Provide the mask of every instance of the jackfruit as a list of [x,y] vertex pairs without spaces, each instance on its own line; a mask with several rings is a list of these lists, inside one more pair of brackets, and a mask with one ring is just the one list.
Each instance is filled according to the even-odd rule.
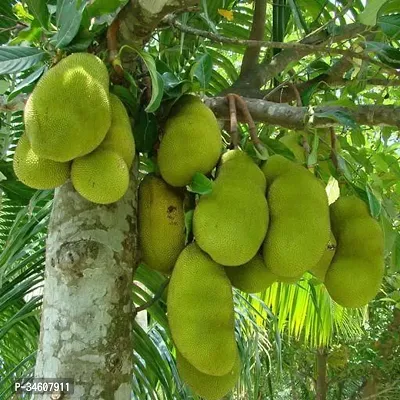
[[[268,206],[264,192],[265,184],[256,173],[253,167],[258,168],[251,160],[243,166],[242,157],[236,157],[222,164],[220,168],[211,193],[202,196],[195,209],[193,219],[193,233],[200,248],[209,254],[214,261],[225,266],[240,266],[251,260],[257,253],[265,237],[269,220]],[[259,177],[254,182],[254,175]],[[234,167],[237,161],[238,166]]]
[[139,243],[141,251],[141,257],[144,263],[149,267],[164,273],[169,273],[172,269],[178,257],[185,245],[185,219],[183,205],[183,196],[176,189],[171,187],[160,178],[150,174],[144,178],[139,187],[138,200],[139,210],[138,215]]
[[195,368],[177,351],[177,369],[182,380],[192,389],[194,393],[206,400],[218,400],[222,398],[233,389],[240,375],[240,357],[237,350],[236,353],[236,357],[234,365],[231,371],[222,376],[214,376],[205,374],[199,371]]
[[306,163],[306,155],[305,150],[302,144],[304,136],[304,132],[298,132],[294,131],[296,132],[291,132],[286,134],[278,140],[285,145],[292,152],[295,157],[295,160],[302,164]]
[[270,271],[265,265],[261,255],[257,254],[254,258],[244,265],[237,267],[225,267],[225,271],[233,286],[247,293],[257,293],[265,290],[275,282],[277,281],[277,276]]
[[266,190],[266,179],[262,171],[252,159],[244,151],[238,150],[229,150],[222,155],[217,177],[219,182],[224,181],[224,185],[228,181],[234,184],[238,184],[242,186],[248,183],[253,187],[258,186],[264,194]]
[[29,187],[37,189],[53,189],[63,184],[68,180],[70,173],[70,163],[61,163],[46,159],[41,158],[36,155],[31,148],[29,141],[25,133],[23,134],[18,142],[13,159],[13,165],[14,171],[19,180]]
[[330,238],[322,257],[316,265],[312,268],[310,270],[311,273],[322,282],[324,282],[326,274],[334,256],[336,251],[336,244],[337,246],[336,240],[332,232],[331,233]]
[[110,94],[111,116],[112,116],[111,125],[103,141],[98,148],[113,151],[117,153],[123,158],[129,169],[130,169],[135,156],[135,143],[130,121],[128,114],[121,100],[115,94]]
[[325,277],[325,285],[330,295],[336,302],[344,307],[355,308],[364,306],[376,296],[381,285],[384,271],[384,243],[382,231],[378,222],[370,216],[367,206],[362,200],[354,196],[341,197],[330,206],[331,215],[332,231],[337,240],[337,248],[334,257]]
[[232,369],[236,358],[237,350],[234,332],[234,314],[232,288],[229,280],[222,266],[217,264],[194,243],[186,246],[179,256],[172,273],[169,285],[167,304],[168,319],[173,341],[181,354],[194,368],[208,375],[220,376],[228,374]]
[[270,225],[264,242],[263,251],[264,262],[272,272],[281,277],[288,278],[294,278],[300,276],[313,265],[316,265],[324,253],[330,234],[329,210],[327,196],[323,186],[311,173],[301,166],[278,155],[273,155],[262,168],[267,178],[267,198],[270,210]]
[[129,181],[129,174],[127,166],[122,157],[113,151],[103,150],[99,149],[83,157],[78,158],[73,161],[71,171],[71,178],[74,188],[81,196],[94,203],[107,204],[115,202],[122,198],[128,189]]
[[193,177],[196,172],[207,174],[215,167],[220,156],[222,145],[222,140],[219,126],[217,120],[211,110],[198,99],[190,98],[187,105],[184,98],[181,102],[177,110],[166,122],[164,135],[161,141],[158,153],[158,165],[162,176],[165,181],[173,186],[181,187],[191,183]]
[[77,157],[83,156],[93,151],[103,140],[110,126],[111,122],[107,69],[100,59],[91,54],[77,53],[65,58],[47,72],[42,77],[31,94],[26,105],[24,115],[26,133],[30,141],[33,151],[40,157],[62,162],[69,161]]

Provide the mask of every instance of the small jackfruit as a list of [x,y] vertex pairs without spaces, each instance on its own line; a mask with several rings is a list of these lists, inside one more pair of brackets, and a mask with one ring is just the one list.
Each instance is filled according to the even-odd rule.
[[71,171],[71,178],[74,188],[81,196],[94,203],[103,204],[107,204],[115,202],[122,198],[129,186],[129,172],[127,166],[122,157],[113,151],[103,150],[99,149],[83,157],[79,157],[73,161]]
[[379,290],[382,281],[384,270],[384,243],[382,231],[378,222],[370,216],[367,206],[362,200],[354,196],[341,197],[331,205],[331,215],[332,231],[337,240],[337,248],[334,257],[325,277],[325,285],[330,295],[336,302],[344,307],[355,308],[364,306],[375,297]]
[[178,257],[185,245],[185,219],[183,205],[183,196],[161,179],[153,175],[149,174],[144,178],[139,187],[138,200],[139,207],[138,212],[139,243],[141,251],[141,257],[144,263],[149,267],[164,273],[169,273],[172,269]]
[[[222,145],[222,140],[219,126],[217,120],[211,110],[198,99],[189,97],[189,101],[184,97],[179,104],[178,109],[166,122],[164,135],[161,141],[158,153],[158,165],[162,176],[165,181],[173,186],[181,187],[189,184],[196,172],[207,174],[215,167],[220,156]],[[186,100],[189,104],[184,104]]]
[[303,165],[306,161],[306,155],[305,150],[302,144],[304,137],[304,132],[290,132],[281,137],[279,140],[282,143],[290,150],[291,150],[297,161]]
[[330,238],[323,255],[317,264],[312,268],[310,270],[311,273],[322,282],[324,282],[326,274],[334,256],[335,255],[337,242],[332,232],[331,233]]
[[233,298],[231,285],[223,267],[215,262],[194,243],[186,246],[179,256],[172,273],[168,291],[167,307],[169,324],[173,340],[178,350],[187,361],[195,368],[201,372],[208,375],[220,376],[228,374],[233,368],[237,353],[234,331],[234,317]]
[[121,100],[115,94],[110,94],[111,116],[111,125],[102,143],[100,144],[99,149],[110,150],[116,152],[123,158],[129,169],[130,169],[135,156],[135,143],[130,121],[128,114]]
[[265,265],[261,255],[257,254],[254,258],[244,265],[236,267],[225,267],[225,271],[233,286],[247,293],[257,293],[265,290],[275,282],[277,281],[277,276],[270,271]]
[[88,154],[98,147],[104,138],[111,124],[111,118],[108,83],[108,73],[106,67],[99,58],[93,55],[84,53],[77,53],[64,58],[55,66],[45,73],[36,86],[28,100],[24,113],[25,129],[33,150],[38,156],[56,161],[63,162]]
[[218,400],[222,398],[233,389],[240,375],[240,357],[237,351],[237,353],[234,365],[231,371],[224,375],[220,376],[214,376],[205,374],[199,371],[195,368],[177,351],[177,367],[179,374],[182,379],[194,392],[196,394],[206,400]]
[[256,172],[257,167],[251,159],[248,164],[243,165],[242,157],[235,156],[234,158],[223,163],[220,168],[211,193],[202,196],[195,209],[193,219],[193,232],[197,243],[201,249],[209,254],[214,261],[225,266],[240,266],[251,260],[257,253],[265,237],[269,220],[268,205],[264,194],[265,183]]
[[330,234],[329,210],[327,196],[323,186],[314,175],[301,166],[278,155],[273,155],[262,168],[267,180],[267,196],[270,212],[270,225],[264,242],[263,251],[264,262],[272,272],[281,277],[294,278],[300,276],[313,265],[316,265],[324,253]]
[[229,150],[222,155],[217,177],[219,182],[224,182],[225,185],[228,180],[232,184],[236,184],[243,186],[249,183],[252,187],[258,186],[264,194],[265,193],[266,187],[266,179],[262,171],[252,159],[244,151],[238,150]]
[[53,189],[63,184],[68,180],[70,173],[70,162],[62,163],[38,157],[32,150],[26,134],[21,136],[18,142],[13,159],[13,165],[14,171],[19,180],[29,187],[37,189]]

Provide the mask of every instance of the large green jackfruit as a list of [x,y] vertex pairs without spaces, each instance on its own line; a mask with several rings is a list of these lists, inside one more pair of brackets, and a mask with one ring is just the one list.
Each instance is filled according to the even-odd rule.
[[[250,158],[243,166],[242,156],[237,156],[223,163],[219,171],[211,193],[201,197],[194,211],[193,224],[193,230],[197,243],[201,249],[209,254],[214,261],[225,266],[240,266],[251,260],[257,253],[265,237],[269,220],[268,205],[264,194],[265,183],[256,172],[258,168]],[[238,166],[234,166],[237,161]]]
[[139,243],[141,251],[141,258],[146,265],[151,268],[164,273],[169,273],[172,269],[178,257],[185,245],[185,221],[183,205],[183,196],[174,188],[170,186],[160,178],[150,174],[144,178],[139,187],[138,201],[139,207],[138,219],[139,225]]
[[257,254],[254,258],[244,265],[237,267],[225,267],[225,271],[233,286],[247,293],[257,293],[265,290],[275,282],[277,281],[277,276],[270,271],[265,265],[261,255]]
[[332,230],[337,240],[336,252],[325,278],[325,285],[331,297],[339,304],[345,307],[354,308],[364,306],[376,296],[381,285],[384,271],[384,243],[382,231],[378,222],[370,216],[367,206],[362,200],[354,196],[341,197],[330,206]]
[[62,163],[38,157],[32,150],[26,134],[25,134],[19,139],[13,159],[13,165],[14,171],[19,180],[28,186],[37,189],[53,189],[63,184],[68,180],[70,173],[70,162]]
[[75,189],[81,196],[94,203],[103,204],[109,204],[117,201],[123,197],[127,190],[129,185],[129,172],[126,164],[121,156],[113,151],[98,149],[93,152],[83,157],[79,157],[73,161],[71,171],[71,179]]
[[334,256],[335,255],[337,242],[332,232],[331,233],[330,238],[323,255],[319,261],[314,267],[310,269],[310,272],[317,278],[321,281],[324,282],[326,274]]
[[177,367],[179,374],[184,382],[192,389],[194,393],[206,400],[218,400],[222,398],[233,389],[240,375],[240,357],[237,351],[237,353],[234,365],[231,371],[224,375],[220,376],[214,376],[205,374],[199,371],[195,368],[177,351]]
[[263,251],[264,262],[272,272],[281,277],[292,278],[300,276],[313,265],[317,264],[324,252],[330,236],[330,229],[328,199],[323,186],[307,169],[278,155],[273,155],[262,168],[267,178],[267,197],[270,210],[270,226],[264,242]]
[[234,317],[233,298],[231,284],[222,266],[215,262],[194,243],[186,247],[179,256],[172,273],[168,291],[167,307],[169,324],[173,340],[178,350],[186,360],[198,370],[208,375],[220,376],[228,374],[233,368],[237,353],[234,331]]
[[[196,172],[207,174],[215,167],[220,156],[222,145],[222,140],[219,126],[217,120],[211,110],[198,99],[185,97],[179,102],[178,109],[166,122],[164,135],[161,141],[158,153],[158,163],[161,175],[166,182],[173,186],[181,187],[190,183],[193,177]],[[188,104],[184,103],[188,100]]]
[[55,66],[45,73],[36,86],[28,100],[24,111],[25,129],[33,150],[38,156],[56,161],[63,162],[88,154],[98,147],[106,135],[111,123],[107,69],[100,59],[93,55],[84,53],[77,53],[64,58]]
[[129,170],[135,157],[135,143],[130,121],[128,114],[121,100],[115,94],[110,94],[111,116],[112,116],[111,125],[103,141],[98,148],[114,151],[122,156]]

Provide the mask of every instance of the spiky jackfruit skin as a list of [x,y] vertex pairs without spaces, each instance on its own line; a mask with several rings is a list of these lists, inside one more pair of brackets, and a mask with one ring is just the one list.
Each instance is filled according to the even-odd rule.
[[336,252],[325,278],[325,285],[330,295],[336,302],[344,307],[355,308],[364,306],[376,296],[381,285],[384,271],[384,243],[382,231],[378,222],[370,216],[367,206],[362,200],[354,196],[341,197],[330,206],[331,215],[332,231],[337,240],[337,247]]
[[135,155],[135,143],[130,121],[128,114],[121,100],[115,94],[110,94],[111,116],[111,125],[102,143],[100,144],[99,148],[106,150],[110,150],[115,152],[122,156],[129,169],[131,168]]
[[264,192],[265,184],[254,171],[258,168],[251,159],[251,164],[242,164],[242,157],[236,157],[222,164],[211,193],[201,197],[195,209],[193,219],[193,233],[200,248],[209,254],[214,261],[225,266],[240,266],[251,260],[257,253],[264,239],[268,227],[269,217],[268,206]]
[[71,171],[71,178],[74,188],[81,196],[94,203],[103,204],[109,204],[117,201],[122,198],[128,189],[129,181],[129,174],[127,166],[122,157],[116,153],[111,151],[99,149],[83,157],[78,158],[73,161]]
[[[252,187],[258,186],[264,194],[266,190],[266,179],[262,171],[246,152],[239,150],[229,150],[222,155],[220,167],[218,171],[218,181],[231,182],[231,184],[237,184],[241,186],[248,184]],[[245,177],[242,177],[244,173]]]
[[36,189],[53,189],[65,183],[68,179],[70,175],[70,163],[61,163],[39,157],[33,152],[26,134],[21,136],[18,142],[13,159],[13,168],[16,175],[21,182],[30,187]]
[[228,374],[232,370],[236,357],[237,351],[234,333],[234,313],[231,283],[226,275],[223,267],[215,262],[194,243],[186,246],[179,256],[172,273],[168,291],[167,307],[169,324],[173,340],[177,348],[184,358],[199,371],[208,375],[220,376]]
[[275,282],[277,281],[277,276],[270,271],[265,265],[261,255],[257,254],[254,258],[247,263],[239,267],[225,267],[225,271],[233,286],[247,293],[257,293],[265,290]]
[[220,156],[222,145],[222,140],[218,123],[212,111],[207,107],[198,99],[195,100],[191,99],[188,105],[181,104],[178,111],[173,114],[166,122],[164,134],[161,141],[158,153],[158,165],[162,176],[165,181],[172,186],[181,187],[190,183],[193,177],[196,172],[207,174],[215,167]]
[[323,254],[330,235],[329,209],[327,196],[323,186],[311,173],[301,166],[274,154],[262,168],[267,178],[267,196],[270,212],[270,226],[264,242],[263,251],[264,262],[276,275],[286,278],[294,278],[300,276],[313,265],[317,264]]
[[36,86],[28,100],[24,113],[25,129],[33,150],[38,156],[60,162],[65,162],[92,152],[103,140],[110,126],[111,122],[107,69],[100,59],[91,54],[77,53],[69,56],[62,60],[42,77]]
[[139,242],[142,261],[149,267],[164,273],[169,273],[172,269],[178,257],[185,245],[185,221],[183,205],[183,196],[165,182],[160,178],[150,174],[148,174],[142,181],[139,187],[138,197],[139,213],[138,211],[139,233]]
[[337,242],[332,232],[331,231],[330,237],[325,250],[321,258],[317,264],[312,268],[310,270],[311,273],[322,282],[324,282],[326,274],[328,270],[336,251]]
[[302,164],[306,162],[306,155],[305,150],[302,144],[303,138],[303,132],[289,132],[280,138],[279,141],[285,145],[289,150],[291,150],[297,162],[302,163]]
[[220,400],[233,389],[240,375],[240,357],[237,351],[237,353],[234,365],[231,371],[224,375],[220,376],[214,376],[205,374],[199,371],[195,368],[177,351],[177,369],[182,380],[192,389],[194,393],[206,400]]

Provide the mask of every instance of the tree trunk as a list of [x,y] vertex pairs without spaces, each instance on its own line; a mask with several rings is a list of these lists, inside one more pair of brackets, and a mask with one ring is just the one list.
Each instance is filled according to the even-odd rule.
[[367,400],[373,400],[377,399],[377,383],[374,377],[372,375],[366,382],[364,386],[362,391],[361,398]]
[[325,349],[317,349],[317,369],[316,392],[316,400],[326,400],[327,396],[328,387],[327,380],[327,355]]
[[[109,400],[113,399],[126,400],[131,399],[132,359],[131,324],[133,319],[131,294],[132,286],[132,275],[136,251],[136,194],[137,178],[132,176],[129,190],[122,200],[108,206],[99,206],[84,200],[69,183],[56,190],[46,246],[46,263],[43,308],[39,349],[35,372],[35,378],[73,378],[75,383],[74,394],[67,395],[62,399]],[[50,399],[49,395],[38,395],[34,399]]]

